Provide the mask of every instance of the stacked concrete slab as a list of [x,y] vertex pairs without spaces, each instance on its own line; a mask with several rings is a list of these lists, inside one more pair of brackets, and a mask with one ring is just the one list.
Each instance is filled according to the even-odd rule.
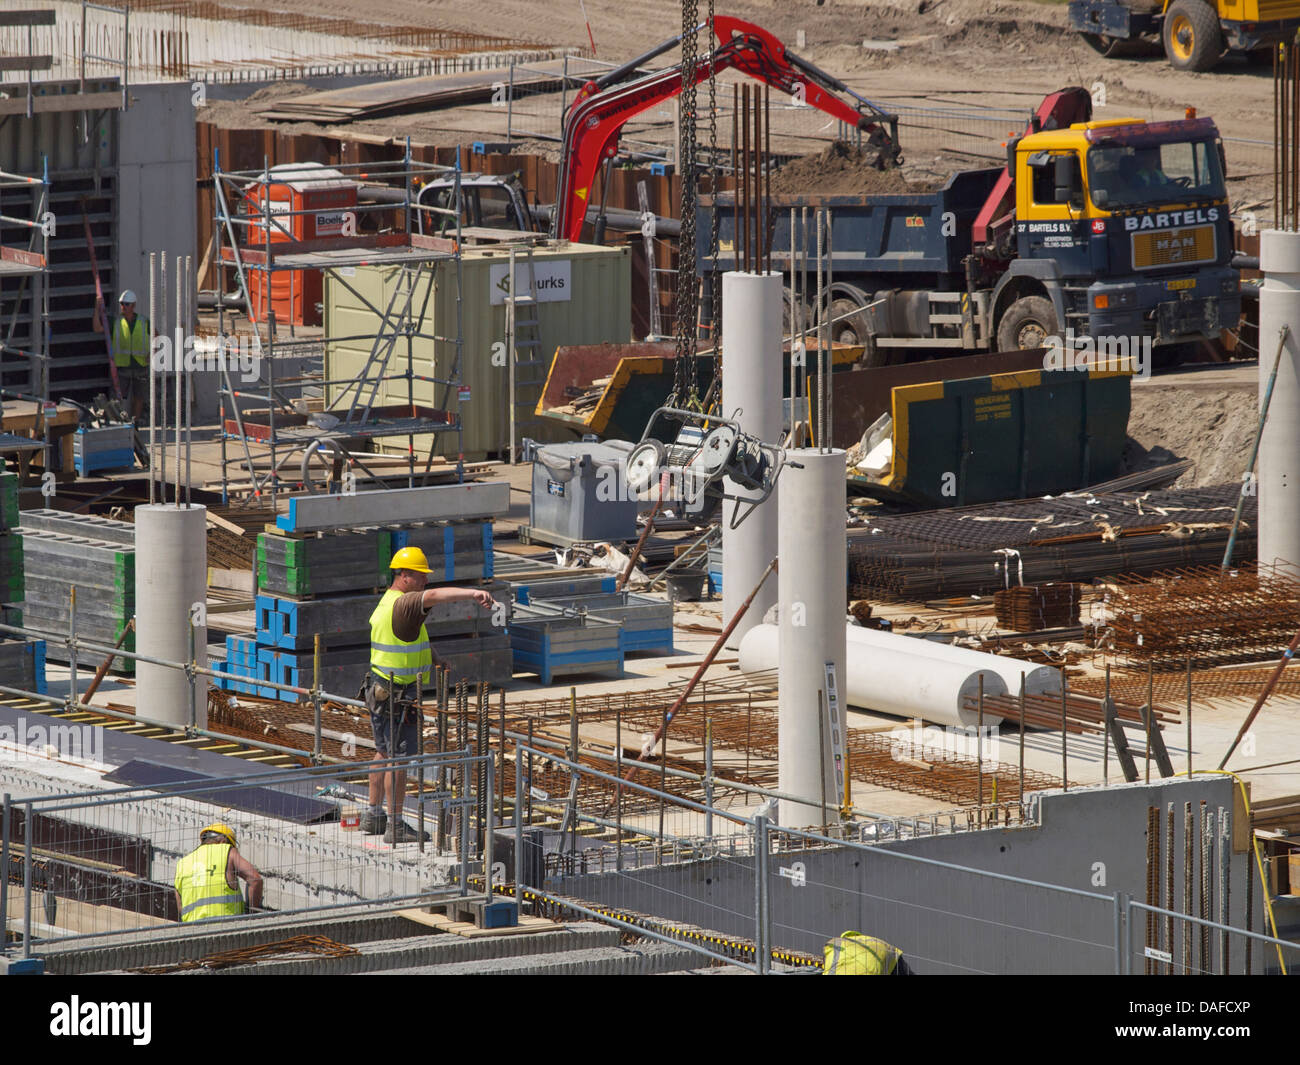
[[[23,622],[22,606],[25,594],[25,576],[22,535],[18,530],[18,476],[6,470],[0,474],[0,617],[4,624],[21,626]],[[0,633],[0,686],[28,691],[45,692],[44,641],[24,639]]]
[[[292,701],[306,698],[271,687],[267,681],[307,689],[313,685],[315,637],[321,635],[320,684],[323,690],[342,695],[354,695],[369,663],[369,618],[392,575],[388,565],[394,553],[407,545],[421,548],[429,559],[432,584],[486,580],[493,574],[491,521],[465,520],[392,527],[354,528],[300,533],[283,529],[259,535],[255,637],[227,636],[226,660],[218,667],[246,679],[220,682],[227,690]],[[452,679],[499,684],[509,679],[511,668],[510,640],[502,622],[508,617],[509,585],[498,582],[483,584],[503,606],[493,611],[464,600],[435,606],[426,623],[437,658],[452,671]]]
[[[76,631],[79,638],[105,646],[113,645],[135,613],[135,529],[131,523],[47,509],[20,513],[24,576],[23,620],[27,627],[61,633],[69,631],[71,616],[71,591],[76,588]],[[51,661],[68,662],[67,647],[51,641],[45,650]],[[120,657],[114,659],[110,668],[121,673],[134,673],[134,661]],[[94,669],[100,662],[98,655],[87,656],[79,656],[80,666]],[[128,634],[122,647],[134,651],[134,634]]]

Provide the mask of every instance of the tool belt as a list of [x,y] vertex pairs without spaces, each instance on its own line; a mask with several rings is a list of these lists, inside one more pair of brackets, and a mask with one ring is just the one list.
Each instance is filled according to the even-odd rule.
[[[358,693],[358,699],[366,702],[373,713],[383,713],[389,711],[390,684],[389,680],[376,674],[373,670],[367,670]],[[404,722],[414,721],[418,718],[417,695],[417,683],[413,683],[403,686],[397,686],[392,698],[391,710],[395,719]]]

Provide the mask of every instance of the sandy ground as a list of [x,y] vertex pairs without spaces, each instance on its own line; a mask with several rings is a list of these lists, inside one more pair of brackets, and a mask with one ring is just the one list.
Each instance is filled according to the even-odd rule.
[[[1229,58],[1214,72],[1201,74],[1174,72],[1162,56],[1106,61],[1067,29],[1065,4],[1019,0],[827,0],[820,5],[771,0],[727,0],[718,11],[758,22],[803,55],[868,97],[934,105],[958,102],[1025,110],[1062,85],[1084,85],[1105,98],[1099,117],[1179,118],[1188,105],[1214,117],[1225,136],[1264,141],[1271,138],[1272,72]],[[578,0],[544,4],[533,0],[493,0],[473,6],[442,0],[390,0],[380,11],[360,0],[271,0],[275,8],[496,35],[524,43],[590,50]],[[599,59],[623,61],[641,53],[680,31],[680,8],[676,0],[645,0],[629,20],[625,4],[614,0],[585,0]],[[435,141],[451,134],[499,136],[500,109],[481,107],[353,125],[354,131],[372,136],[414,136]],[[1271,155],[1262,144],[1231,182],[1236,208],[1271,199]],[[223,103],[204,116],[225,126],[256,127],[264,122],[237,105]],[[306,123],[276,126],[285,132],[321,130]],[[1269,170],[1270,181],[1249,177]],[[283,95],[290,86],[276,86],[272,92]]]

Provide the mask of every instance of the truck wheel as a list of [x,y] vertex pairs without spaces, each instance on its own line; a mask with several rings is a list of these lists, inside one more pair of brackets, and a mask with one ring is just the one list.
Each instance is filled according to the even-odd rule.
[[864,345],[870,333],[870,313],[865,309],[870,300],[867,294],[853,286],[836,286],[836,293],[832,296],[829,314],[832,322],[831,333],[833,342],[851,345]]
[[1215,10],[1203,0],[1175,0],[1165,15],[1162,32],[1165,51],[1171,65],[1178,70],[1207,71],[1216,65],[1223,51],[1224,43],[1218,16]]
[[1048,298],[1039,296],[1022,297],[1014,302],[1003,316],[998,326],[997,339],[999,351],[1030,350],[1044,346],[1047,337],[1058,333],[1059,327],[1054,307]]

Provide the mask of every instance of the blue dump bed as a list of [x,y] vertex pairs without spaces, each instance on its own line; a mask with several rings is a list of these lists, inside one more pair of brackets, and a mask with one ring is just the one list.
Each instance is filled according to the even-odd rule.
[[[807,253],[810,269],[815,268],[816,228],[812,210],[804,233],[801,208],[826,207],[831,211],[831,242],[835,272],[936,275],[961,273],[963,259],[971,250],[971,226],[1004,168],[991,168],[958,172],[937,191],[899,194],[774,196],[775,231],[772,246],[773,268],[787,268],[791,250],[791,211],[795,211],[795,250]],[[735,250],[736,217],[732,192],[716,196],[720,211],[718,267],[723,271],[736,268]],[[712,268],[708,237],[714,197],[702,195],[697,215],[698,263],[702,272]]]

